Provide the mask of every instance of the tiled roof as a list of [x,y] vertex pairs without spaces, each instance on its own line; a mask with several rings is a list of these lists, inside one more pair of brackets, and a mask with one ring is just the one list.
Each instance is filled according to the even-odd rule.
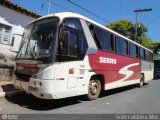
[[38,18],[41,17],[41,16],[37,14],[22,7],[21,7],[16,4],[11,2],[12,1],[6,0],[0,0],[0,5],[4,6],[17,12],[19,12],[23,14],[34,18]]

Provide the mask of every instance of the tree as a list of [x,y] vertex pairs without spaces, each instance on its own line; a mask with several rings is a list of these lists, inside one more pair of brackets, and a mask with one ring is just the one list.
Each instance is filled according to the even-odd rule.
[[141,39],[140,44],[147,48],[151,50],[154,50],[155,46],[157,43],[154,41],[153,41],[150,39],[145,35],[143,36],[141,36],[140,39]]
[[[132,40],[134,40],[134,36],[135,32],[134,27],[136,25],[131,22],[127,20],[119,20],[119,21],[111,23],[107,25],[106,26],[106,27],[111,29],[119,33],[120,34],[121,34]],[[158,42],[156,42],[151,39],[147,37],[146,33],[148,30],[142,23],[138,25],[137,34],[137,39],[139,40],[140,44],[149,49],[153,51],[155,55],[154,57],[156,58],[157,55],[158,57],[158,53],[160,50],[160,43]]]
[[[107,25],[106,26],[106,27],[111,29],[119,33],[120,34],[121,34],[132,40],[134,40],[135,31],[135,27],[134,26],[136,25],[131,22],[127,20],[119,20],[119,21],[111,23]],[[140,42],[140,37],[144,36],[147,31],[147,28],[141,23],[136,26],[138,26],[137,33],[137,40],[138,38]]]
[[134,31],[134,26],[130,21],[124,20],[119,20],[121,21],[114,22],[107,25],[105,26],[108,28],[112,29],[114,31],[118,32],[118,33],[123,35],[127,37],[128,38],[132,38],[134,34],[132,34]]
[[[141,41],[141,37],[145,36],[148,30],[142,23],[139,23],[138,25],[137,34],[137,38],[140,39],[140,43]],[[134,31],[134,33],[135,33],[135,32]]]

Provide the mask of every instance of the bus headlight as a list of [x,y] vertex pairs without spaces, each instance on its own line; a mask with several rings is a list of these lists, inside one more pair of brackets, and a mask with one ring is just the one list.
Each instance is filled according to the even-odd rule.
[[37,86],[37,82],[35,80],[33,83],[34,86]]
[[42,82],[36,81],[33,82],[34,86],[39,87],[43,86],[42,85]]
[[38,84],[38,87],[42,86],[42,82],[38,82],[37,86]]

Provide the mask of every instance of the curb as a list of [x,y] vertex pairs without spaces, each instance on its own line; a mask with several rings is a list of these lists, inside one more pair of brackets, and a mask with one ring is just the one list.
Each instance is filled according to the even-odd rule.
[[1,92],[0,94],[0,98],[7,97],[11,97],[25,94],[25,92],[23,91],[15,91],[11,92],[8,92],[4,93],[6,92]]

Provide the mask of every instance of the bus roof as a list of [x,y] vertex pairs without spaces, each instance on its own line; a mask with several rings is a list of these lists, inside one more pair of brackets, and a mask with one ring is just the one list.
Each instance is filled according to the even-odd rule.
[[88,18],[82,15],[76,13],[70,12],[60,12],[58,13],[50,14],[39,18],[33,21],[33,22],[44,18],[56,16],[60,18],[60,20],[64,20],[62,19],[70,17],[73,18],[78,18],[83,19],[87,21],[100,27],[118,36],[129,41],[130,42],[131,42],[147,50],[153,53],[152,51],[147,48],[146,48],[143,46],[139,44],[124,36],[106,27]]

